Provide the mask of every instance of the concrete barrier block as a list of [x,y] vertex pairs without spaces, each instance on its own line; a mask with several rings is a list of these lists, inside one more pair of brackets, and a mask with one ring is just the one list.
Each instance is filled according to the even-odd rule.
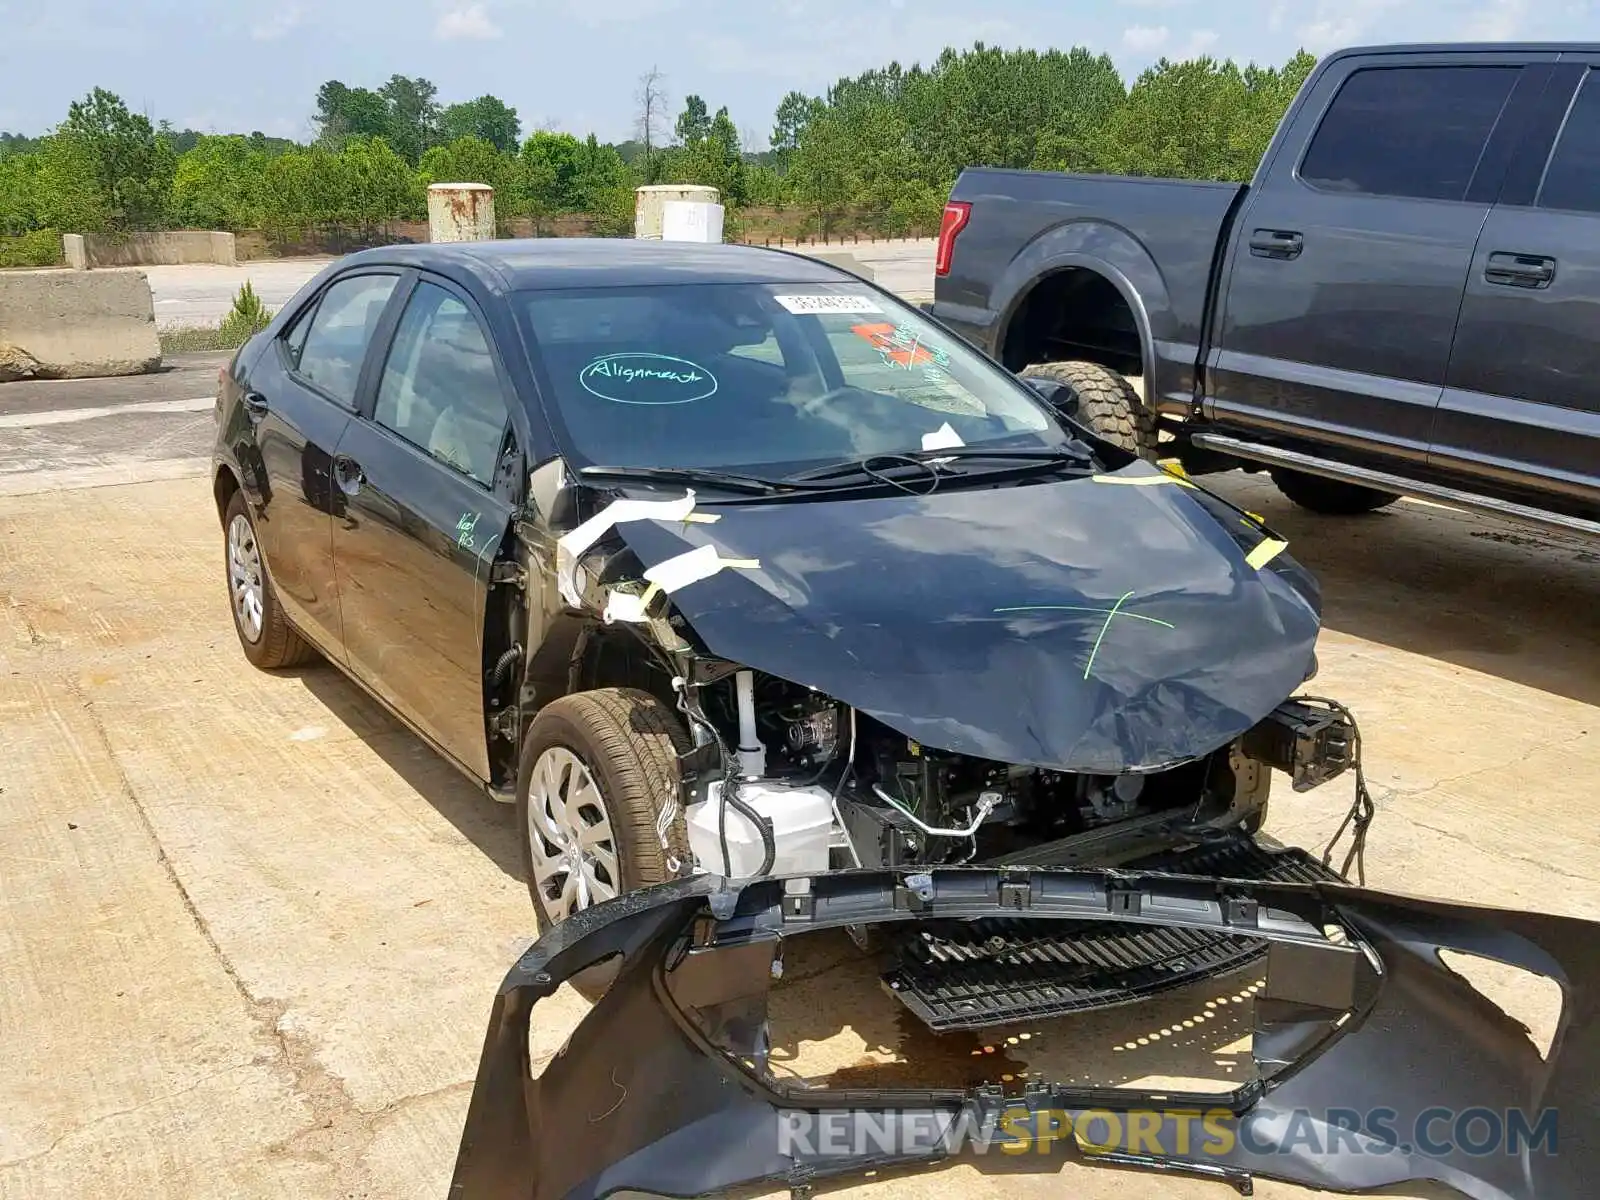
[[154,320],[153,299],[147,276],[141,271],[89,272],[57,269],[44,271],[0,272],[0,342],[16,348],[37,363],[37,378],[87,378],[144,373],[160,367],[161,353]]
[[800,253],[830,264],[866,280],[875,282],[875,272],[871,267],[861,262],[849,251],[812,247],[797,247]]
[[82,235],[87,266],[91,268],[126,267],[212,263],[236,265],[236,242],[233,234],[213,231],[176,230],[172,231]]
[[88,261],[84,235],[76,234],[62,234],[64,261],[69,268],[77,270],[88,270]]

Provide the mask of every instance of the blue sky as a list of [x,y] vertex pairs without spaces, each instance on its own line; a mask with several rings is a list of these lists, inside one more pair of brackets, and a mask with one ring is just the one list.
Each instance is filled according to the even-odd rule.
[[1070,0],[250,0],[0,0],[0,129],[37,134],[63,118],[68,103],[98,84],[153,117],[204,130],[306,137],[315,89],[327,78],[374,87],[394,72],[433,79],[446,102],[492,92],[517,108],[526,128],[545,127],[621,140],[633,131],[637,77],[654,64],[661,70],[674,114],[688,92],[729,108],[736,124],[765,143],[776,103],[791,87],[817,94],[838,77],[890,62],[927,61],[946,45],[1087,46],[1108,52],[1129,77],[1159,57],[1202,53],[1278,62],[1302,46],[1319,53],[1352,43],[1485,38],[1600,40],[1600,0]]

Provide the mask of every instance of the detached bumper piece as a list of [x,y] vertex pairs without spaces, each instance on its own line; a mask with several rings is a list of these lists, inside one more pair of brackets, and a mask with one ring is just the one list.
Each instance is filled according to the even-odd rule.
[[[738,892],[711,876],[673,881],[579,913],[537,942],[512,969],[495,1001],[450,1191],[455,1200],[597,1200],[622,1189],[687,1198],[752,1184],[786,1184],[802,1194],[814,1180],[900,1164],[931,1163],[977,1146],[1004,1172],[1032,1163],[1054,1174],[1055,1157],[1032,1152],[1047,1142],[1090,1163],[1219,1179],[1248,1194],[1258,1176],[1347,1193],[1431,1180],[1477,1200],[1573,1200],[1594,1195],[1600,1151],[1600,923],[1414,899],[1337,884],[1255,882],[1124,871],[958,868],[913,875],[867,870],[752,883]],[[819,1089],[789,1084],[767,1071],[767,1001],[785,940],[802,932],[890,922],[956,924],[1012,917],[1021,905],[1037,923],[1118,924],[1255,939],[1266,945],[1266,982],[1253,1003],[1257,1078],[1230,1093],[1188,1094],[1035,1082],[971,1089]],[[1555,980],[1564,1007],[1547,1058],[1520,1024],[1440,961],[1444,948],[1490,958]],[[614,982],[536,1079],[529,1074],[529,1028],[538,1005],[577,971],[620,955]]]
[[[925,921],[895,931],[896,965],[883,975],[883,983],[932,1029],[939,1032],[987,1027],[1123,1004],[1257,963],[1267,952],[1261,940],[1198,929],[1165,928],[1111,921],[1065,930],[1059,922],[1012,916],[970,921]],[[1242,836],[1213,847],[1170,853],[1135,865],[1130,869],[1220,878],[1299,883],[1338,882],[1339,876],[1297,847],[1272,852]]]

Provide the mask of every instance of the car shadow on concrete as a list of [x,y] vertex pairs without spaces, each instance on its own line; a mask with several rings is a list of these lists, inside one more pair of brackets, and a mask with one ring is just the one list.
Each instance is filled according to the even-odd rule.
[[369,746],[404,782],[424,799],[504,873],[519,882],[524,879],[513,806],[497,802],[335,667],[320,663],[292,672],[334,717]]
[[1203,477],[1203,485],[1264,519],[1290,543],[1289,552],[1321,580],[1326,628],[1592,705],[1600,705],[1600,542],[1407,500],[1363,517],[1330,517],[1307,512],[1281,496],[1265,477],[1234,472]]

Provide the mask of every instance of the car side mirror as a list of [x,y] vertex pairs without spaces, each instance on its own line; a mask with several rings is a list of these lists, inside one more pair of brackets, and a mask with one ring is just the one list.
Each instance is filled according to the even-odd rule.
[[1035,392],[1058,414],[1065,417],[1075,417],[1079,409],[1079,398],[1077,392],[1069,385],[1060,381],[1040,376],[1019,376],[1022,382]]

